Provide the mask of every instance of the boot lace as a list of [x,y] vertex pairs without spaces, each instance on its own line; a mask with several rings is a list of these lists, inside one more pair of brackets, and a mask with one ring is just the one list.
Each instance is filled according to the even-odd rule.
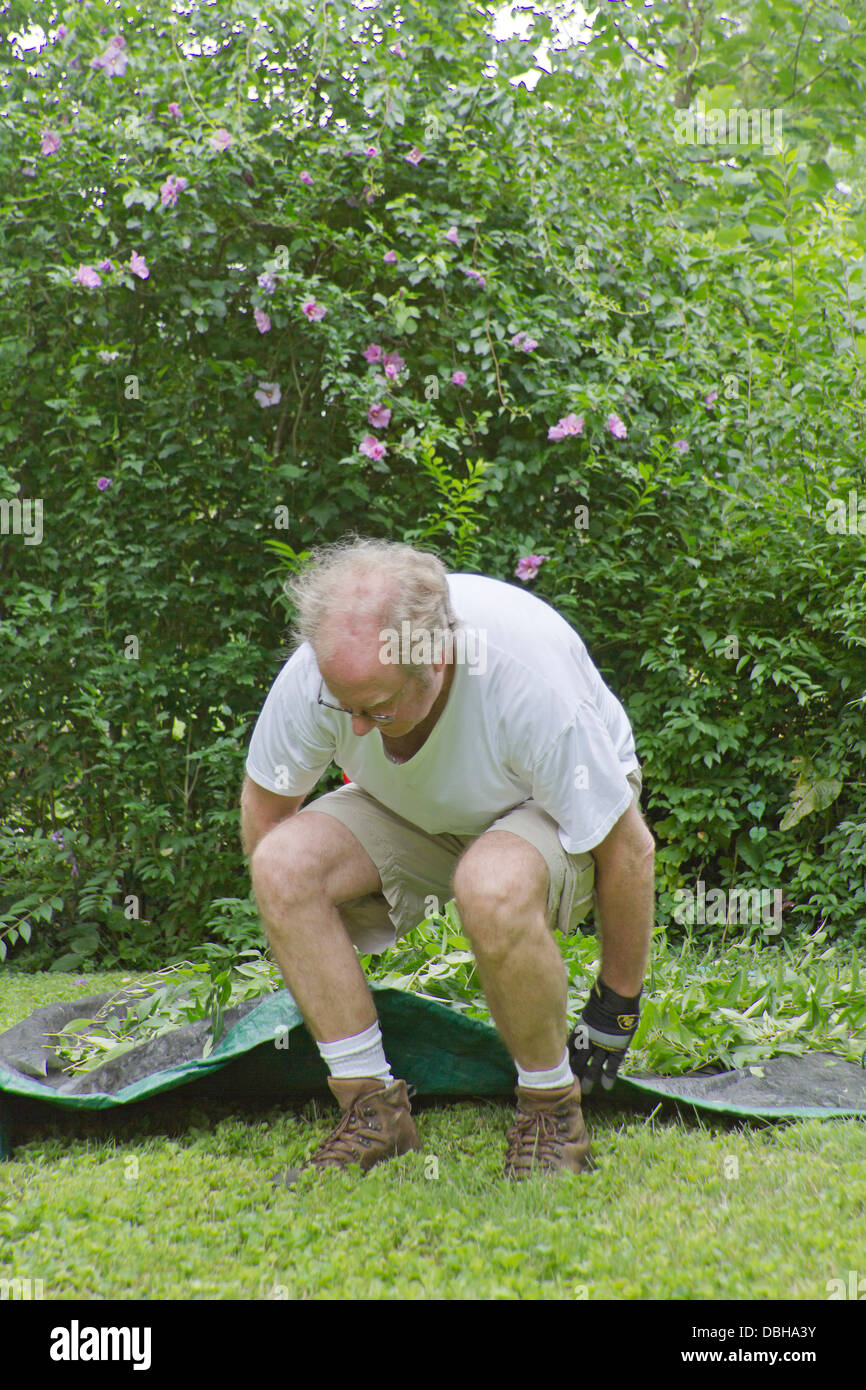
[[313,1156],[312,1162],[317,1168],[334,1163],[343,1164],[357,1161],[359,1157],[359,1146],[368,1148],[373,1139],[369,1131],[381,1131],[382,1127],[374,1107],[361,1100],[345,1111],[339,1123]]
[[568,1126],[567,1117],[542,1111],[533,1113],[518,1113],[510,1132],[506,1161],[510,1165],[531,1162],[533,1158],[546,1162],[560,1157]]

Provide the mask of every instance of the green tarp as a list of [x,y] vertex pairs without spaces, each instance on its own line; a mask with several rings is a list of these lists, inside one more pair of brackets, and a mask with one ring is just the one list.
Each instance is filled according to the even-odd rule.
[[[252,1000],[226,1013],[226,1032],[207,1058],[201,1056],[209,1025],[205,1022],[181,1026],[80,1076],[71,1078],[61,1071],[48,1036],[76,1017],[90,1017],[112,997],[119,1012],[125,1008],[121,996],[105,994],[41,1008],[0,1036],[0,1155],[9,1156],[8,1135],[3,1131],[20,1103],[48,1120],[56,1110],[113,1110],[183,1087],[190,1099],[297,1101],[326,1091],[327,1071],[290,995],[284,990],[260,1000]],[[741,1071],[667,1077],[633,1074],[619,1077],[609,1096],[624,1105],[652,1098],[674,1101],[710,1111],[755,1117],[866,1116],[866,1070],[830,1053],[815,1052],[800,1058],[784,1056]],[[513,1097],[516,1076],[513,1064],[493,1025],[471,1019],[444,1004],[394,989],[373,986],[386,1050],[393,1073],[411,1083],[420,1097]]]

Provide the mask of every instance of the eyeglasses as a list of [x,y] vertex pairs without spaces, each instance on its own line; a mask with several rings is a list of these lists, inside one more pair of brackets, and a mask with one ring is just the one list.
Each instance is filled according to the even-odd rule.
[[[324,688],[324,681],[322,680],[316,702],[321,706],[357,717],[367,718],[378,724],[387,724],[396,720],[396,714],[378,715],[361,711],[355,711],[332,703],[322,698],[322,692]],[[408,679],[395,698],[395,706],[400,700],[409,682]]]

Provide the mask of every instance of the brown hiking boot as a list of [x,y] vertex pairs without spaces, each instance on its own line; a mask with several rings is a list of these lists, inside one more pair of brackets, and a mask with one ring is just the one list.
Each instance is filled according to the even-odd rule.
[[[341,1120],[302,1168],[321,1170],[331,1167],[345,1168],[359,1162],[363,1173],[382,1160],[420,1149],[421,1145],[411,1113],[409,1094],[405,1081],[397,1080],[387,1087],[379,1078],[329,1078],[328,1084],[343,1112]],[[293,1186],[301,1169],[290,1168],[276,1182],[280,1185]]]
[[573,1084],[564,1088],[545,1091],[516,1087],[518,1103],[515,1119],[507,1134],[508,1146],[505,1167],[506,1176],[517,1180],[527,1178],[532,1171],[578,1173],[591,1168],[590,1143],[580,1106],[581,1092],[579,1080],[575,1078]]

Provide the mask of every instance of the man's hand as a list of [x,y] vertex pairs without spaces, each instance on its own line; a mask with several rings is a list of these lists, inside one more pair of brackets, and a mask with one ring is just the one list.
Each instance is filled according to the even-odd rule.
[[639,1023],[639,1001],[642,990],[634,997],[630,998],[614,993],[600,978],[594,985],[581,1019],[569,1039],[569,1055],[572,1069],[580,1081],[583,1094],[589,1095],[600,1078],[603,1090],[608,1090],[613,1086],[616,1075]]

